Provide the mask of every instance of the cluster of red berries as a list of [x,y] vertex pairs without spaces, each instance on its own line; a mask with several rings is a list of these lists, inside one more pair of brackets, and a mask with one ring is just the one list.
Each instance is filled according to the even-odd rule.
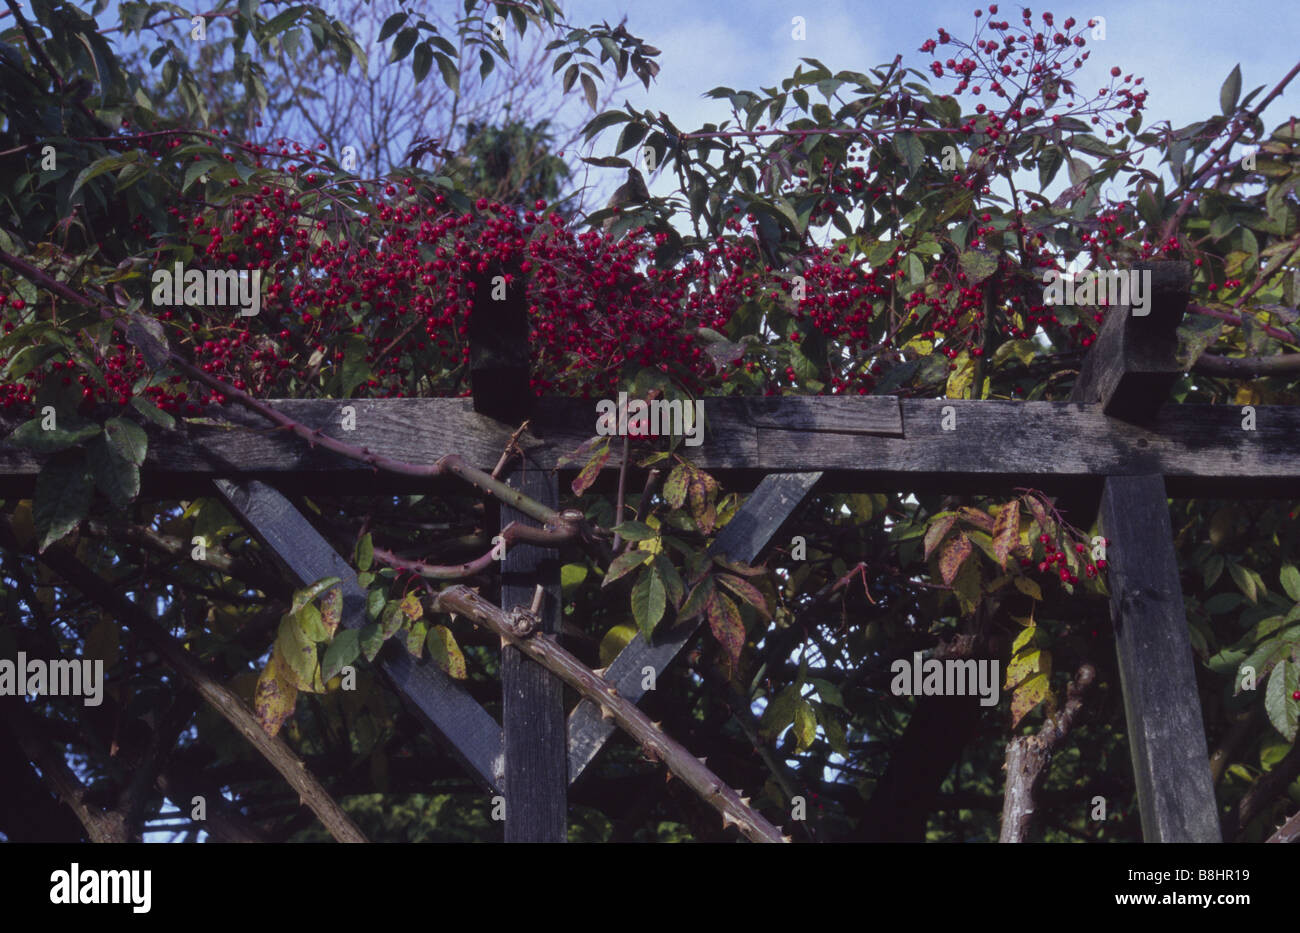
[[[1106,559],[1099,559],[1094,562],[1086,561],[1087,545],[1077,542],[1072,546],[1076,557],[1072,560],[1064,547],[1060,547],[1047,532],[1039,534],[1038,541],[1044,548],[1044,558],[1037,563],[1037,570],[1041,573],[1055,572],[1063,584],[1076,585],[1080,578],[1071,570],[1071,566],[1083,563],[1084,575],[1090,579],[1105,571],[1108,565]],[[1025,557],[1020,560],[1020,564],[1024,569],[1034,566],[1033,558]],[[1108,539],[1103,539],[1104,545],[1108,547],[1110,543]]]

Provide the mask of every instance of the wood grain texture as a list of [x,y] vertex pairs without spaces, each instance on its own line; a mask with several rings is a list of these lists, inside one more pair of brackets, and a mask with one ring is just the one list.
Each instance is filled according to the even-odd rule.
[[1148,842],[1220,842],[1221,837],[1202,718],[1164,484],[1159,476],[1108,477],[1101,502],[1101,528],[1111,543],[1107,550],[1108,577],[1122,688],[1144,840]]
[[[567,837],[567,758],[563,684],[556,676],[514,646],[502,644],[503,725],[505,749],[506,842],[565,842]],[[508,613],[514,607],[530,608],[537,585],[542,585],[545,594],[541,610],[541,632],[557,632],[561,605],[558,550],[521,542],[508,549],[502,567],[501,608]],[[558,507],[558,485],[555,475],[528,464],[508,475],[509,484],[552,509]],[[507,506],[500,507],[501,528],[513,521],[537,527],[540,523]]]
[[[406,650],[384,650],[376,659],[380,669],[433,735],[441,737],[453,755],[484,787],[497,792],[503,787],[502,730],[492,717],[427,657],[417,662]],[[366,623],[365,596],[349,563],[339,555],[294,506],[274,488],[257,481],[238,483],[219,479],[215,484],[239,518],[288,571],[300,586],[328,576],[340,577],[344,596],[342,626],[357,629]]]
[[[752,563],[809,494],[820,478],[820,473],[769,474],[719,534],[710,550],[736,561]],[[653,668],[657,677],[692,637],[699,624],[698,620],[657,634],[653,643],[647,643],[640,632],[629,642],[605,671],[604,678],[614,685],[620,695],[635,703],[645,694],[642,685],[645,667]],[[598,705],[583,699],[568,718],[569,780],[576,780],[614,731],[614,722],[602,718]]]
[[[901,409],[901,436],[774,426],[770,400],[706,399],[706,440],[683,451],[726,483],[768,473],[822,471],[827,489],[998,492],[1011,486],[1097,482],[1097,476],[1164,474],[1171,494],[1253,497],[1293,495],[1300,486],[1300,407],[1256,406],[1257,431],[1242,431],[1239,406],[1165,405],[1146,426],[1106,417],[1099,403],[864,399],[834,398],[781,400],[809,413],[814,425],[828,426],[849,417],[873,420],[881,402],[890,410]],[[234,427],[191,425],[172,433],[153,430],[143,478],[147,496],[203,495],[214,477],[284,481],[307,493],[429,493],[429,480],[387,474],[308,445],[244,412],[229,410]],[[491,471],[515,426],[473,412],[470,399],[394,399],[375,401],[277,401],[273,405],[301,422],[360,446],[419,463],[432,463],[448,453],[459,453],[472,465]],[[532,464],[547,470],[594,434],[594,405],[577,400],[539,400],[534,427],[520,438]],[[0,442],[0,496],[30,496],[43,459]],[[346,432],[339,427],[343,407],[355,407],[356,431]],[[944,431],[940,423],[949,407],[955,417],[955,430]],[[17,425],[0,418],[0,437]],[[617,469],[617,452],[607,463],[606,472]]]
[[1096,342],[1084,359],[1071,396],[1072,401],[1101,403],[1105,414],[1137,424],[1149,423],[1166,400],[1170,390],[1183,371],[1177,360],[1178,343],[1177,330],[1186,309],[1192,276],[1191,263],[1184,261],[1157,261],[1137,264],[1133,268],[1141,274],[1150,273],[1151,287],[1149,313],[1142,316],[1134,315],[1132,307],[1116,306],[1109,309]]

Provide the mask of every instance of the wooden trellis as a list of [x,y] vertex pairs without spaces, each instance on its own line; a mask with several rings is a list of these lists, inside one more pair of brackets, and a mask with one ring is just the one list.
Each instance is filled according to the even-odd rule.
[[[813,490],[934,491],[995,494],[1028,485],[1065,498],[1072,519],[1086,527],[1099,507],[1101,529],[1109,538],[1111,604],[1144,837],[1149,841],[1219,841],[1220,835],[1166,496],[1269,497],[1300,494],[1300,408],[1258,406],[1253,430],[1244,430],[1237,406],[1166,405],[1168,389],[1181,374],[1175,330],[1185,309],[1191,274],[1186,263],[1155,263],[1153,313],[1143,318],[1113,307],[1068,402],[1014,402],[874,397],[716,398],[705,402],[705,444],[690,451],[694,461],[732,489],[754,491],[715,542],[714,550],[739,561],[755,561]],[[378,665],[398,694],[486,790],[506,797],[507,841],[561,841],[566,837],[566,785],[579,777],[616,727],[587,699],[565,717],[560,680],[512,647],[502,649],[503,722],[499,724],[433,663],[401,652],[381,653]],[[364,593],[349,566],[276,487],[308,493],[429,493],[431,480],[381,472],[308,445],[243,410],[230,410],[228,427],[186,423],[170,433],[152,429],[142,481],[145,496],[202,496],[216,488],[247,527],[302,585],[330,575],[343,579],[345,627],[366,623]],[[490,337],[490,328],[475,347],[475,399],[280,400],[268,404],[315,431],[399,460],[429,463],[454,452],[475,467],[490,471],[523,416],[531,421],[510,484],[553,508],[559,500],[557,462],[593,434],[594,404],[577,399],[530,399],[518,389],[522,355]],[[542,631],[554,631],[561,611],[556,552],[522,542],[511,548],[502,568],[502,608],[528,606],[538,585],[543,587]],[[622,697],[638,701],[645,666],[662,671],[693,635],[693,625],[657,634],[653,645],[636,636],[603,675]],[[0,497],[30,496],[42,460],[30,452],[0,443]],[[503,506],[500,523],[531,521]],[[343,431],[343,408],[354,408],[354,430]],[[520,339],[517,327],[496,331]],[[0,419],[0,434],[17,425]],[[604,470],[621,466],[616,453]]]

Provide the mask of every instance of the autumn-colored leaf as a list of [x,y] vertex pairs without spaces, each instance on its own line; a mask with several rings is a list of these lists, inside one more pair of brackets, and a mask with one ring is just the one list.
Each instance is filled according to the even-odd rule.
[[400,601],[394,600],[386,604],[380,616],[380,625],[383,639],[387,640],[395,634],[401,626],[403,620]]
[[712,576],[706,576],[693,588],[678,612],[679,619],[685,621],[693,618],[706,611],[708,601],[715,589]]
[[340,588],[336,587],[326,592],[320,601],[321,613],[321,621],[331,638],[335,635],[341,618],[342,604],[342,592]]
[[1049,678],[1043,674],[1038,674],[1025,681],[1014,693],[1012,699],[1013,729],[1031,711],[1051,695]]
[[972,551],[972,543],[965,533],[961,532],[946,541],[940,551],[939,562],[939,568],[943,582],[947,585],[951,585],[963,563]]
[[992,534],[994,527],[994,520],[992,516],[982,510],[966,506],[961,506],[958,511],[961,518],[968,523],[982,531]]
[[730,598],[715,589],[706,602],[706,614],[711,632],[722,648],[727,659],[730,670],[734,671],[739,659],[745,640],[745,631],[738,608]]
[[417,659],[421,657],[427,631],[427,624],[422,621],[416,621],[411,623],[407,631],[405,642],[408,653]]
[[468,677],[465,658],[452,633],[445,625],[435,625],[427,632],[426,641],[432,660],[446,673],[451,677],[458,680],[464,680]]
[[642,550],[630,550],[616,557],[611,563],[606,573],[602,586],[606,586],[617,580],[649,559],[653,556],[650,552]]
[[402,612],[408,620],[415,621],[421,619],[423,615],[423,607],[419,600],[418,596],[413,592],[408,594],[401,600],[400,607]]
[[267,665],[258,679],[254,696],[254,711],[261,726],[271,736],[277,735],[284,722],[292,715],[296,702],[298,691],[292,680],[292,675],[283,664],[278,650],[273,650]]
[[1013,500],[1003,506],[997,516],[992,530],[993,548],[1001,567],[1005,570],[1008,556],[1019,541],[1019,500]]
[[610,457],[611,451],[607,438],[605,443],[596,449],[592,456],[571,482],[572,492],[577,496],[581,496],[594,482]]
[[710,556],[714,563],[735,574],[745,577],[763,576],[768,573],[768,568],[760,566],[755,566],[731,560],[720,554],[714,554]]
[[687,480],[687,498],[692,517],[703,534],[711,534],[716,524],[716,498],[718,487],[716,480],[706,472],[692,467]]
[[771,613],[763,595],[754,585],[739,577],[728,574],[718,574],[715,579],[750,605],[766,620],[771,620]]
[[928,560],[935,547],[940,543],[957,520],[957,515],[952,512],[940,513],[933,517],[926,531],[924,541],[924,558]]
[[687,479],[689,472],[688,465],[680,463],[673,468],[664,484],[663,493],[666,502],[673,510],[680,509],[684,504],[687,497]]

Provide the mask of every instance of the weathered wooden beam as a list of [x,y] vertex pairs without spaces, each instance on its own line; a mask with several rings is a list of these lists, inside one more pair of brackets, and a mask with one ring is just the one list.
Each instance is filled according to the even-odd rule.
[[[565,842],[567,837],[567,763],[563,682],[515,646],[503,644],[501,660],[505,749],[506,842]],[[517,607],[530,608],[538,585],[542,586],[541,631],[558,632],[561,603],[558,550],[520,543],[508,549],[502,567],[501,608],[507,612]],[[552,508],[559,508],[558,482],[555,474],[527,465],[509,474],[508,484]],[[508,506],[500,507],[500,526],[515,522],[536,526],[541,524]]]
[[[499,792],[503,787],[502,729],[482,707],[427,658],[417,662],[406,650],[384,650],[377,658],[378,666],[424,724],[444,740],[452,755],[487,789]],[[302,586],[332,575],[342,579],[343,599],[342,626],[356,629],[366,623],[366,598],[349,563],[335,551],[298,510],[275,489],[259,481],[238,483],[218,479],[215,484],[240,519]]]
[[[1099,403],[925,400],[878,398],[805,397],[770,400],[707,399],[705,443],[682,451],[735,489],[768,473],[822,471],[824,488],[997,493],[1012,486],[1100,482],[1099,476],[1164,474],[1172,496],[1290,496],[1300,483],[1300,407],[1256,406],[1255,431],[1242,432],[1240,408],[1226,405],[1165,405],[1149,425],[1133,425],[1105,415]],[[153,430],[142,478],[147,496],[203,495],[214,476],[291,483],[296,490],[321,494],[430,492],[429,480],[383,473],[306,444],[244,411],[224,411],[236,427],[192,424],[171,433]],[[271,404],[307,425],[360,446],[414,462],[432,463],[445,454],[460,453],[472,466],[492,470],[516,424],[501,423],[474,412],[470,399],[390,399],[386,400],[275,401]],[[520,438],[532,464],[547,470],[595,434],[595,405],[578,400],[538,400],[533,427]],[[44,458],[0,442],[0,497],[30,496]],[[352,406],[357,429],[342,430],[343,408]],[[17,421],[0,419],[0,438],[16,427]],[[605,469],[615,470],[620,460],[616,452]]]
[[1178,343],[1177,330],[1186,309],[1192,275],[1190,263],[1185,261],[1162,261],[1136,264],[1133,270],[1142,276],[1150,276],[1149,313],[1142,315],[1130,306],[1114,306],[1109,309],[1097,340],[1085,357],[1071,395],[1071,401],[1101,404],[1105,414],[1137,424],[1149,423],[1166,400],[1173,383],[1184,373],[1177,360]]
[[1164,484],[1159,476],[1108,477],[1101,503],[1101,528],[1110,540],[1108,578],[1125,710],[1144,840],[1150,842],[1221,842],[1221,837],[1202,718]]
[[[820,473],[769,474],[718,536],[710,550],[736,561],[748,563],[754,561],[809,494],[820,478]],[[652,668],[657,678],[692,637],[698,625],[698,620],[658,634],[650,644],[639,633],[629,642],[605,671],[604,678],[615,686],[619,694],[635,703],[645,694],[642,685],[647,668]],[[582,700],[569,717],[569,779],[576,780],[615,729],[614,722],[602,718],[599,708],[589,700]]]

